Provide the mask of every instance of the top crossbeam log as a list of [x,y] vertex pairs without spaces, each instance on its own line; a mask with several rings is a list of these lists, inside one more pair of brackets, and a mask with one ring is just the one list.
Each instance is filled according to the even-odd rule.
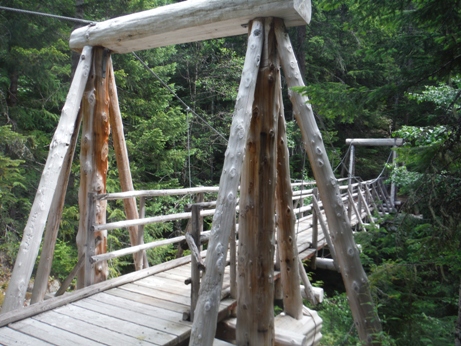
[[71,35],[69,44],[71,49],[81,51],[84,46],[103,46],[117,53],[125,53],[165,46],[231,36],[246,34],[248,22],[256,17],[277,17],[283,19],[287,27],[300,26],[310,22],[311,16],[311,0],[189,0],[181,2],[92,24],[76,29]]

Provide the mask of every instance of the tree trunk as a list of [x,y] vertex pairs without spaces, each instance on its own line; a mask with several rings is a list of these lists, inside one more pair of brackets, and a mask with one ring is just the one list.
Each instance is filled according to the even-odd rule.
[[248,136],[241,181],[238,260],[238,298],[236,340],[238,345],[273,345],[275,340],[274,329],[273,298],[274,292],[274,240],[275,222],[274,218],[275,204],[277,129],[277,123],[280,109],[278,84],[279,72],[272,18],[264,18],[264,31],[265,39],[263,49],[264,54],[257,81],[250,130]]
[[[81,177],[79,194],[80,222],[77,238],[79,257],[85,252],[87,226],[89,214],[88,205],[88,193],[95,193],[100,194],[106,192],[106,181],[108,165],[108,139],[110,130],[109,121],[109,91],[107,74],[105,70],[109,65],[110,54],[105,52],[103,47],[95,47],[92,71],[86,87],[84,98],[82,104],[83,116],[81,154]],[[95,254],[101,254],[106,252],[107,244],[107,231],[94,232],[95,244]],[[103,261],[96,264],[93,283],[104,281],[108,273],[107,262]],[[96,211],[96,224],[105,224],[107,201],[95,201]],[[84,268],[78,273],[78,288],[84,287]]]
[[223,277],[226,260],[226,255],[230,233],[235,217],[235,204],[242,166],[247,134],[250,124],[256,81],[261,55],[261,51],[263,40],[261,20],[253,20],[249,26],[249,36],[247,50],[233,118],[231,127],[229,140],[220,181],[216,212],[214,216],[206,261],[206,273],[202,281],[190,338],[190,345],[211,346],[215,337],[218,310],[220,301]]
[[[290,97],[294,107],[295,116],[302,133],[305,149],[308,155],[325,211],[338,262],[346,289],[352,313],[359,336],[363,343],[370,345],[374,342],[379,342],[377,336],[381,330],[380,320],[374,308],[367,278],[360,261],[359,252],[354,241],[351,227],[346,214],[337,182],[331,167],[323,142],[321,134],[316,123],[312,109],[307,98],[292,90]],[[285,77],[289,88],[304,86],[289,38],[285,33],[283,21],[277,19],[276,33],[279,52]]]

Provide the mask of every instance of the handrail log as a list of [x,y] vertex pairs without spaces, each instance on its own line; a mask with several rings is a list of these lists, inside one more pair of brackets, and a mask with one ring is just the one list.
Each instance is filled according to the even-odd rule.
[[[141,225],[146,225],[146,224],[163,222],[180,220],[185,219],[191,219],[191,212],[185,212],[181,213],[151,217],[142,219],[132,220],[120,221],[104,224],[97,225],[93,225],[92,230],[95,232],[103,230],[111,230],[119,228],[124,228],[132,226]],[[210,216],[214,215],[215,209],[205,210],[201,211],[200,215],[203,217]]]

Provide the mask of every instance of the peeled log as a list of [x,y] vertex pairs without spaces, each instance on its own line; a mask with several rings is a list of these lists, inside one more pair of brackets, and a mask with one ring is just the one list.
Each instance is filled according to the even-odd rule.
[[[108,165],[108,139],[110,130],[109,119],[109,103],[108,80],[106,70],[103,74],[103,67],[107,68],[110,54],[101,47],[94,47],[93,65],[82,103],[83,118],[82,125],[82,138],[80,159],[81,163],[81,171],[79,195],[80,220],[77,241],[79,256],[84,255],[89,214],[88,205],[88,193],[94,193],[101,194],[106,192],[106,181]],[[107,231],[94,232],[96,254],[106,253],[107,243]],[[96,213],[96,224],[105,224],[107,201],[98,199],[95,203]],[[107,277],[108,271],[107,262],[99,262],[95,268],[93,283],[104,281]],[[78,272],[77,283],[78,288],[84,287],[84,267]]]
[[[321,198],[323,203],[332,240],[336,253],[336,259],[341,268],[341,272],[347,293],[351,310],[360,339],[367,345],[371,345],[377,338],[381,330],[381,324],[378,316],[374,308],[366,274],[360,261],[359,252],[353,238],[352,230],[345,211],[337,181],[334,175],[323,143],[322,137],[315,120],[308,98],[292,90],[290,97],[293,104],[297,123],[301,130],[305,149],[308,155]],[[295,55],[292,47],[281,20],[277,20],[276,27],[276,34],[282,67],[289,88],[304,86]]]
[[273,305],[274,287],[274,240],[275,222],[274,218],[275,206],[276,167],[277,143],[277,124],[280,110],[278,83],[280,70],[278,66],[274,32],[271,18],[265,18],[264,31],[265,39],[263,49],[263,62],[260,67],[256,87],[253,111],[241,179],[240,197],[238,261],[238,291],[236,340],[238,345],[273,345],[275,336],[274,327]]
[[218,312],[221,295],[222,284],[229,238],[235,218],[235,208],[237,192],[242,168],[244,150],[250,125],[255,86],[261,57],[261,52],[263,41],[263,30],[261,21],[255,19],[250,25],[249,36],[245,60],[231,127],[229,140],[220,181],[216,212],[213,219],[211,234],[206,261],[207,272],[202,280],[189,345],[206,346],[211,346],[215,336]]
[[23,306],[26,291],[38,253],[43,233],[58,182],[63,163],[69,150],[69,144],[72,136],[76,130],[75,126],[80,104],[91,65],[91,47],[85,47],[83,51],[60,118],[58,125],[51,143],[48,156],[26,226],[8,288],[5,297],[1,313],[8,312]]

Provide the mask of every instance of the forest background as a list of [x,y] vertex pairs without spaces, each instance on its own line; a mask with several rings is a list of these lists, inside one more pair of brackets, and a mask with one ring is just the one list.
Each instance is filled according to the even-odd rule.
[[[307,87],[302,90],[310,97],[332,163],[339,177],[348,174],[341,162],[347,155],[346,138],[403,137],[407,142],[399,151],[399,166],[387,169],[386,174],[397,183],[404,203],[400,213],[383,218],[381,227],[358,234],[355,239],[362,245],[362,260],[367,271],[389,345],[451,345],[456,340],[460,346],[461,304],[461,179],[460,146],[461,124],[461,1],[457,0],[319,0],[313,2],[313,17],[309,26],[290,29],[290,34]],[[131,54],[113,56],[114,65],[135,189],[154,189],[218,184],[245,51],[246,36],[178,45],[139,52],[140,56],[194,112],[189,111]],[[78,25],[70,22],[0,10],[0,285],[5,289],[57,122],[70,84],[76,55],[68,49],[69,34]],[[0,5],[78,18],[99,21],[173,2],[164,0],[115,0],[108,2],[92,0],[3,0]],[[75,236],[78,228],[79,151],[77,147],[53,265],[53,277],[63,280],[76,262]],[[318,309],[324,319],[323,345],[358,345],[343,288],[338,286]],[[302,149],[301,137],[294,126],[290,103],[285,102],[291,162],[291,176],[295,179],[312,177]],[[388,159],[389,149],[356,148],[356,175],[364,179],[377,177]],[[147,215],[156,215],[181,209],[186,200],[158,199],[148,205]],[[174,236],[183,231],[184,225],[178,224],[147,227],[146,241]],[[127,233],[121,231],[109,233],[109,247],[112,251],[129,243]],[[149,252],[149,261],[153,264],[175,256],[174,248],[168,247]],[[107,191],[119,191],[115,159],[111,154]],[[131,270],[130,258],[111,261],[112,277]],[[109,204],[107,220],[114,221],[125,217],[122,204]]]

